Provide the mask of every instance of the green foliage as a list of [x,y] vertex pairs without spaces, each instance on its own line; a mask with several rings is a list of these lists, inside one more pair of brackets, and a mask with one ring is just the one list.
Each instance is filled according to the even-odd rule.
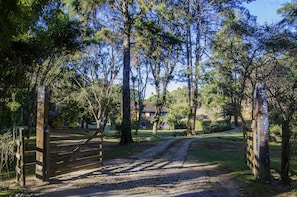
[[16,112],[21,106],[22,105],[18,102],[14,101],[13,102],[9,102],[6,104],[10,111],[12,112]]
[[195,130],[198,130],[198,132],[203,130],[203,125],[201,120],[196,120],[195,125],[196,123],[195,128]]
[[12,134],[11,132],[7,132],[1,135],[0,136],[0,155],[1,153],[0,162],[0,179],[2,182],[3,178],[5,178],[9,177],[9,172],[11,168],[11,165],[14,160],[15,152],[15,144],[13,143]]
[[214,132],[219,132],[226,131],[232,129],[230,122],[228,121],[222,120],[224,121],[216,121],[211,127],[211,131]]
[[[290,156],[291,161],[290,165],[290,170],[292,175],[297,175],[297,123],[297,114],[292,122],[291,126],[292,130],[291,129],[292,133],[290,142],[291,148]],[[295,186],[296,190],[297,190],[297,185]]]
[[276,124],[272,124],[271,126],[270,124],[269,131],[270,135],[273,136],[281,136],[282,131],[281,126],[282,125]]
[[179,88],[167,94],[167,107],[169,108],[168,123],[176,128],[185,128],[187,127],[188,115],[189,108],[188,107],[187,99],[187,88],[185,87],[181,88]]
[[201,121],[204,134],[205,133],[211,133],[211,120],[205,120],[205,119]]
[[114,34],[110,29],[106,28],[102,28],[102,29],[96,32],[95,31],[94,37],[89,38],[85,38],[84,41],[86,43],[95,43],[99,44],[101,42],[111,43],[111,44],[115,42],[116,40],[116,35],[114,35]]
[[216,121],[212,121],[207,119],[202,119],[204,120],[196,120],[196,126],[197,134],[204,133],[208,133],[219,132],[226,131],[232,129],[230,122],[225,120]]
[[296,1],[292,1],[289,3],[285,3],[282,7],[277,10],[277,12],[283,16],[284,18],[283,22],[287,22],[293,25],[296,25],[297,23],[297,3]]

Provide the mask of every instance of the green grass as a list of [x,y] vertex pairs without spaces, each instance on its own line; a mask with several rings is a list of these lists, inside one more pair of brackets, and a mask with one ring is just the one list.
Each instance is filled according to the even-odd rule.
[[[228,136],[224,137],[217,138],[219,137],[212,138],[202,139],[203,147],[200,147],[194,152],[198,155],[199,161],[213,163],[221,165],[225,167],[231,171],[231,170],[240,171],[248,170],[247,166],[242,164],[244,161],[244,157],[242,145],[242,141],[235,141],[235,139]],[[231,142],[232,146],[229,145]],[[231,137],[235,137],[237,136],[233,136]],[[224,152],[224,154],[221,153]],[[233,147],[235,146],[236,148]]]
[[[166,139],[174,137],[179,137],[184,136],[185,130],[183,129],[179,129],[181,130],[158,130],[157,133],[157,138],[160,139]],[[135,130],[132,130],[132,137],[134,141],[148,141],[152,139],[152,130],[138,130],[137,134]],[[115,130],[109,130],[104,132],[104,136],[108,138],[119,138],[120,136],[119,132]]]
[[[244,190],[251,196],[256,196],[267,197],[280,195],[288,195],[297,196],[296,189],[297,184],[295,180],[291,183],[291,191],[288,191],[290,188],[286,186],[280,185],[282,183],[277,182],[278,186],[276,188],[276,185],[271,183],[266,183],[254,180],[253,176],[250,169],[247,166],[244,160],[244,153],[242,137],[242,133],[233,133],[223,136],[225,137],[217,137],[202,139],[199,142],[200,145],[191,153],[195,154],[199,158],[199,162],[204,162],[212,164],[217,164],[223,169],[232,174]],[[271,172],[279,172],[280,168],[280,144],[271,144],[270,147],[270,158]],[[296,163],[293,163],[293,166],[296,166]]]

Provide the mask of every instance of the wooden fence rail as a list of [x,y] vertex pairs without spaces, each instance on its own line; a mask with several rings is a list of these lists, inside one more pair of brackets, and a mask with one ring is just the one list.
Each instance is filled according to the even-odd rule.
[[103,154],[102,152],[103,134],[100,130],[96,129],[72,129],[54,129],[50,130],[50,143],[49,147],[50,169],[50,177],[65,173],[82,169],[86,169],[100,167],[103,165]]
[[33,168],[35,165],[35,158],[36,150],[29,147],[34,147],[35,149],[35,139],[25,139],[24,134],[24,129],[20,128],[19,130],[18,137],[16,140],[16,168],[15,166],[16,174],[16,183],[21,186],[25,186],[26,184],[26,172],[28,168]]
[[[49,133],[50,138],[48,146],[48,156],[45,160],[49,161],[48,168],[44,170],[48,171],[47,176],[50,178],[58,175],[83,169],[89,169],[103,166],[103,132],[97,129],[52,129]],[[33,150],[32,147],[36,147],[36,139],[24,139],[24,129],[19,129],[19,137],[16,141],[17,146],[16,159],[16,183],[21,186],[26,186],[26,169],[29,167],[34,168],[32,167],[38,168],[42,167],[41,170],[46,165],[36,162],[36,149]],[[39,172],[36,173],[36,177],[44,180],[44,177],[39,176],[43,174]],[[28,148],[31,147],[31,150]]]
[[257,179],[259,172],[259,165],[258,150],[257,131],[255,123],[256,124],[255,120],[254,122],[253,120],[250,126],[249,126],[245,132],[246,134],[245,138],[246,142],[245,141],[246,147],[246,151],[245,155],[247,166],[251,169],[255,179]]

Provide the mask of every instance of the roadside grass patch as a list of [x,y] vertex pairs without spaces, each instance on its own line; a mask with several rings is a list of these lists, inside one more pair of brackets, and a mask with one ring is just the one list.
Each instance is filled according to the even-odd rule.
[[[191,149],[190,153],[195,155],[201,163],[217,164],[220,168],[222,170],[232,174],[237,182],[246,193],[249,196],[260,196],[264,197],[277,196],[297,196],[296,189],[293,184],[296,184],[295,180],[292,182],[291,187],[282,185],[280,181],[272,179],[271,183],[266,183],[259,181],[255,181],[251,171],[246,165],[244,157],[244,152],[242,132],[235,132],[237,133],[228,134],[221,137],[213,137],[201,139],[195,144],[195,148]],[[270,157],[271,173],[276,173],[280,171],[280,144],[272,143],[270,145]]]
[[153,141],[157,137],[157,139],[167,139],[175,137],[180,137],[184,136],[184,134],[185,130],[181,129],[177,130],[159,130],[158,129],[157,134],[158,135],[153,137],[152,136],[152,130],[138,130],[137,135],[134,130],[133,132],[132,130],[132,135],[133,139],[137,141],[139,139],[143,139],[143,138],[147,140],[152,139]]

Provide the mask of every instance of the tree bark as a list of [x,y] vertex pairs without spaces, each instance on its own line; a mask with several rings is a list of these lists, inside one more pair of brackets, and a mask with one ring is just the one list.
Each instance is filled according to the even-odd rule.
[[156,112],[154,118],[153,127],[152,136],[157,136],[158,125],[160,124],[160,120],[161,110],[158,106],[156,110]]
[[282,124],[282,143],[281,160],[281,180],[286,183],[290,182],[289,181],[289,169],[290,151],[290,134],[291,132],[289,126],[289,121],[285,120]]
[[[196,113],[197,109],[198,89],[199,72],[200,66],[201,46],[200,42],[201,36],[201,18],[200,1],[197,1],[196,10],[197,8],[197,16],[196,33],[195,54],[196,58],[195,61],[195,65],[193,68],[192,57],[192,41],[191,28],[189,23],[187,33],[188,39],[187,37],[188,44],[187,48],[188,70],[188,80],[189,102],[189,109],[188,122],[187,135],[195,135],[195,131]],[[188,10],[190,14],[190,4],[188,4]]]
[[238,115],[239,117],[238,112],[238,105],[235,97],[234,102],[234,115],[233,113],[234,117],[234,127],[237,127],[238,125]]
[[[192,73],[193,68],[192,63],[192,57],[191,59],[192,53],[192,48],[191,31],[190,24],[188,24],[187,31],[187,54],[188,72],[188,92],[189,108],[188,121],[187,134],[188,136],[196,134],[195,133],[195,129],[196,113],[196,109],[194,101],[194,94],[192,85],[193,81],[193,77],[191,71]],[[188,12],[190,12],[190,5],[188,1]]]
[[123,20],[124,24],[123,41],[124,59],[123,61],[124,65],[123,68],[123,84],[122,103],[123,107],[122,108],[123,117],[121,127],[121,139],[120,144],[125,144],[132,143],[133,141],[131,132],[131,128],[130,101],[131,101],[130,94],[130,39],[131,27],[129,13],[129,4],[127,0],[123,0]]
[[265,181],[269,181],[270,179],[270,165],[269,144],[269,133],[268,129],[269,125],[268,118],[268,106],[266,94],[266,85],[263,83],[257,83],[256,86],[254,94],[255,104],[255,115],[257,122],[257,136],[252,136],[257,138],[258,153],[257,157],[259,165],[259,173],[257,178],[260,180]]

